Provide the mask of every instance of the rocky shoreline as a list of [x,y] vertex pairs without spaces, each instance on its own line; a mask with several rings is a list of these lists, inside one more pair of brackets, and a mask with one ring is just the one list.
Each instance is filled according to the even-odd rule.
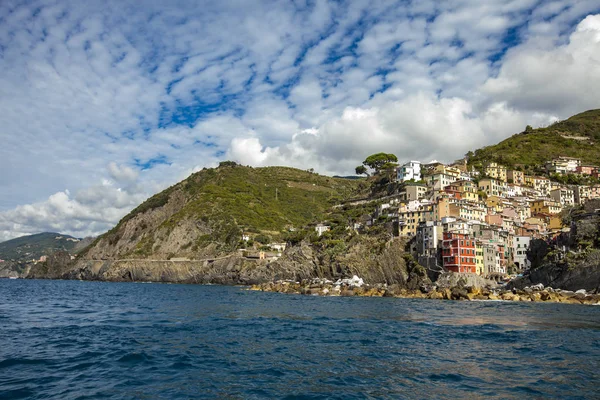
[[364,284],[360,278],[339,280],[335,282],[324,279],[313,279],[297,282],[285,280],[252,285],[249,290],[268,292],[319,296],[366,297],[385,297],[448,300],[487,301],[548,302],[574,304],[600,305],[600,294],[588,293],[583,289],[576,292],[546,287],[540,284],[520,289],[507,289],[500,287],[494,288],[490,287],[480,288],[475,286],[463,287],[442,287],[434,286],[424,287],[414,290],[403,288],[398,285],[377,284],[373,285]]

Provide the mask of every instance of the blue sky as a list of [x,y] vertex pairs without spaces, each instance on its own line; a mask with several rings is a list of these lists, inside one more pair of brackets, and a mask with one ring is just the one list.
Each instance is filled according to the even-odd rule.
[[495,142],[522,130],[526,124],[539,126],[600,105],[600,7],[596,0],[394,1],[123,1],[3,1],[0,9],[0,240],[50,229],[79,236],[100,234],[150,195],[204,167],[229,159],[249,165],[288,165],[329,174],[349,174],[369,154],[383,150],[395,153],[402,160],[414,159],[450,161],[462,156],[466,151]]

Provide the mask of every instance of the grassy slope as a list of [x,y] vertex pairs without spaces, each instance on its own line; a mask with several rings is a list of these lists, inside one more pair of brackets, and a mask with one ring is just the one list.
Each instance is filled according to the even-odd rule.
[[351,195],[356,189],[358,182],[349,180],[326,177],[291,168],[281,167],[251,168],[238,166],[231,168],[220,168],[217,173],[210,171],[211,179],[206,179],[201,175],[189,177],[182,187],[194,198],[174,218],[189,216],[202,219],[213,218],[233,219],[239,227],[264,231],[280,231],[289,226],[299,227],[322,219],[331,205]]
[[[110,243],[116,243],[125,224],[137,215],[157,209],[168,203],[173,196],[183,196],[185,201],[176,213],[152,228],[153,232],[168,232],[184,220],[198,221],[200,224],[210,226],[213,233],[195,240],[193,250],[204,247],[212,243],[230,243],[221,250],[232,250],[231,245],[234,237],[237,244],[242,231],[268,234],[274,239],[281,238],[281,234],[291,227],[299,228],[325,219],[332,205],[353,196],[361,185],[365,185],[364,179],[356,180],[328,177],[288,167],[276,167],[254,168],[236,165],[203,170],[193,174],[183,181],[151,197],[122,219],[117,226],[96,240],[92,247],[104,238]],[[154,235],[147,235],[138,244],[134,256],[149,256],[154,242]]]
[[[526,134],[522,133],[513,136],[495,145],[476,150],[474,156],[470,158],[469,162],[475,164],[487,161],[496,161],[508,166],[523,165],[527,167],[541,166],[547,160],[560,156],[567,156],[581,158],[584,164],[600,165],[600,110],[590,110],[572,117],[564,121],[558,122],[548,127],[535,129],[530,133]],[[573,136],[583,136],[588,137],[590,141],[581,141],[566,138],[562,135]]]
[[[65,240],[71,236],[48,232],[38,234],[21,237],[0,243],[0,259],[11,260],[11,259],[21,261],[36,259],[43,255],[48,255],[61,250],[70,251],[76,246],[76,242],[69,241]],[[56,240],[56,236],[61,236],[63,239]]]

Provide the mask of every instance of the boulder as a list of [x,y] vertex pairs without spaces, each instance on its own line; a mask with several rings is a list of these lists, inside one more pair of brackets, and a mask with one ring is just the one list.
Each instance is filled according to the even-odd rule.
[[491,293],[488,295],[488,299],[491,300],[500,300],[500,299],[495,293]]
[[462,288],[457,287],[453,287],[451,291],[451,299],[456,300],[465,299],[469,299],[467,290]]

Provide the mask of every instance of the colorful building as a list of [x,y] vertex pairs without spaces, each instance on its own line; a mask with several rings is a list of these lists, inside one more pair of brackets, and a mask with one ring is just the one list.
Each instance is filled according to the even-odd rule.
[[459,273],[477,273],[476,263],[475,240],[468,234],[453,232],[444,232],[442,244],[442,253],[443,265],[447,270]]
[[484,192],[488,196],[496,196],[503,197],[507,189],[505,183],[497,179],[491,178],[484,178],[479,181],[478,189]]
[[531,204],[531,215],[540,214],[557,214],[561,212],[562,208],[560,203],[552,200],[544,199],[536,199]]
[[486,175],[494,179],[496,179],[502,182],[507,182],[507,168],[494,162],[493,162],[491,163],[485,167],[484,171],[485,175]]
[[525,183],[525,177],[524,172],[515,170],[509,170],[507,173],[507,178],[508,182],[510,182],[516,185],[524,185]]

